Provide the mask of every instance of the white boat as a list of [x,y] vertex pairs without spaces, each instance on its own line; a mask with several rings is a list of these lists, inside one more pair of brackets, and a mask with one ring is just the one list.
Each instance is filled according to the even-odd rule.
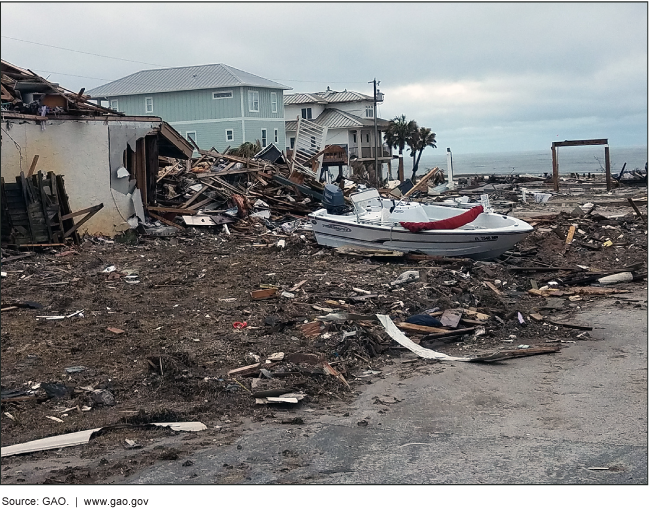
[[[353,211],[339,214],[323,208],[309,214],[317,242],[321,245],[333,247],[351,246],[407,252],[418,252],[439,256],[458,256],[476,259],[489,259],[497,257],[525,238],[534,229],[529,224],[516,218],[484,211],[482,207],[472,209],[422,204],[418,202],[406,202],[382,198],[375,188],[350,195],[353,206]],[[425,229],[415,232],[411,231],[414,225],[455,218],[452,222],[462,221],[461,215],[466,218],[468,214],[476,218],[453,229]]]

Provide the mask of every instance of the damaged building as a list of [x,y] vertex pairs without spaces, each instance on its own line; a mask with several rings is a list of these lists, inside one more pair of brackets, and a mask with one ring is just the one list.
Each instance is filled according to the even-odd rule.
[[[137,225],[145,219],[144,208],[156,204],[156,184],[160,161],[167,157],[186,160],[191,158],[194,147],[171,126],[157,116],[129,116],[93,103],[83,89],[76,94],[27,70],[2,60],[2,157],[1,162],[3,217],[3,242],[23,245],[39,243],[62,241],[71,228],[62,225],[58,238],[52,233],[58,225],[76,218],[78,233],[102,234],[111,237]],[[55,176],[65,187],[46,184]],[[55,201],[67,202],[65,207],[56,207]]]

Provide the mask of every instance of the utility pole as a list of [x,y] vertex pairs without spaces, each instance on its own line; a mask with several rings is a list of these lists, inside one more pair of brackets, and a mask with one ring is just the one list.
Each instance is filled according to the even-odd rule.
[[378,172],[377,165],[378,167],[377,140],[377,86],[379,82],[375,79],[371,82],[368,83],[373,83],[373,109],[374,131],[373,139],[374,141],[374,175],[375,185],[379,185],[379,181],[381,176]]

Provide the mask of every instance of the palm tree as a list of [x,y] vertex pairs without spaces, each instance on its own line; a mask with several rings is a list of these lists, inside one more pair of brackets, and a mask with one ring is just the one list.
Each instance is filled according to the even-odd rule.
[[409,147],[411,151],[411,155],[413,159],[413,168],[411,180],[415,184],[415,177],[419,164],[421,156],[425,148],[428,147],[437,148],[435,136],[437,135],[428,128],[422,127],[415,131],[414,131],[408,142]]
[[402,183],[404,180],[403,151],[412,135],[419,129],[417,123],[413,120],[407,121],[405,115],[402,115],[390,120],[384,134],[385,141],[389,147],[394,148],[399,150],[399,157],[398,178]]

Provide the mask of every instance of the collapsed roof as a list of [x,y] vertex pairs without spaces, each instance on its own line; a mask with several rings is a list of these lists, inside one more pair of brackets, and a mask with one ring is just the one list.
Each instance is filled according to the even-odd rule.
[[83,87],[77,94],[45,79],[32,71],[20,68],[2,59],[1,63],[2,105],[2,114],[24,114],[45,117],[60,114],[82,116],[90,115],[94,116],[103,115],[123,115],[112,110],[90,102],[90,96],[85,94]]

